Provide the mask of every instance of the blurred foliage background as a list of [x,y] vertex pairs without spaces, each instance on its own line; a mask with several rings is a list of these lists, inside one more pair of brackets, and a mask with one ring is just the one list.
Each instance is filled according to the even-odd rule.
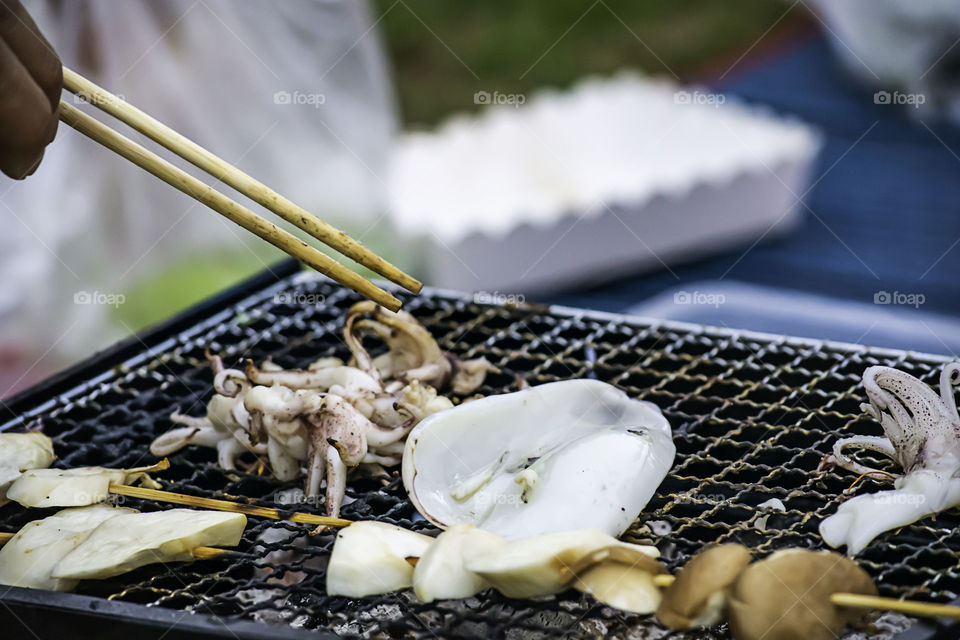
[[543,86],[566,88],[581,77],[594,74],[606,75],[623,68],[639,69],[649,73],[688,80],[722,75],[742,57],[757,55],[789,35],[807,27],[811,19],[801,5],[767,0],[702,0],[695,2],[664,2],[660,0],[595,0],[573,1],[546,0],[463,2],[444,0],[375,0],[371,8],[390,60],[404,124],[415,127],[432,126],[452,112],[474,109],[473,94],[480,90],[525,94]]
[[[796,32],[808,29],[811,19],[803,8],[770,0],[701,0],[697,2],[664,2],[660,0],[547,0],[460,2],[445,0],[370,0],[371,19],[382,42],[391,69],[402,125],[409,129],[431,128],[453,113],[478,110],[473,94],[478,91],[528,94],[545,87],[565,88],[586,76],[631,68],[686,81],[719,77],[735,65],[737,69]],[[268,263],[286,258],[282,253],[252,238],[245,249],[234,253],[206,256],[168,270],[125,291],[128,303],[115,310],[116,319],[130,332],[151,325],[257,273]],[[403,264],[403,256],[393,254],[389,237],[382,237],[366,223],[356,226],[338,223],[349,234],[363,234],[363,241],[389,259]],[[334,252],[331,257],[357,267]]]
[[[662,0],[490,0],[479,2],[454,2],[450,0],[369,0],[371,32],[381,39],[392,77],[402,126],[406,129],[432,128],[454,113],[478,111],[473,95],[478,91],[527,94],[549,87],[563,90],[587,75],[609,75],[623,68],[636,69],[684,82],[712,80],[744,70],[766,51],[775,50],[794,34],[808,32],[813,21],[802,5],[775,0],[699,0],[695,2],[666,2]],[[126,303],[109,312],[117,330],[126,335],[154,324],[262,270],[265,265],[285,258],[280,252],[250,236],[242,248],[185,261],[131,284],[125,289]],[[337,224],[392,261],[407,266],[387,231],[349,220]],[[24,376],[13,366],[14,389],[48,373],[45,363]],[[318,215],[334,220],[333,212],[316,211]]]

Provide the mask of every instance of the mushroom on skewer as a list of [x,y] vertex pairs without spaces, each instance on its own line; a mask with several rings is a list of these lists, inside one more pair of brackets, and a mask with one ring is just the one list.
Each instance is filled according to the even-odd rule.
[[58,591],[72,591],[80,581],[52,576],[53,570],[63,558],[87,539],[94,529],[107,520],[123,513],[135,513],[132,509],[99,504],[91,506],[65,509],[43,519],[27,523],[0,550],[0,584]]
[[198,547],[233,547],[239,543],[246,525],[246,517],[242,514],[185,509],[171,509],[147,513],[120,513],[97,526],[84,541],[57,563],[50,574],[55,578],[74,580],[112,577],[152,563],[194,560],[194,550]]
[[474,557],[466,563],[466,568],[487,580],[493,587],[506,596],[516,598],[529,598],[556,594],[566,589],[573,578],[568,569],[594,551],[611,547],[622,547],[655,558],[660,555],[656,547],[624,543],[601,531],[594,529],[581,529],[572,531],[539,535],[515,541]]
[[804,549],[784,549],[747,567],[739,576],[733,586],[728,603],[731,629],[736,640],[832,640],[849,624],[864,616],[864,610],[835,605],[831,600],[833,593],[841,592],[877,596],[877,590],[870,576],[847,557],[828,551],[812,551]]
[[592,595],[596,600],[621,610],[643,615],[653,613],[661,602],[661,593],[654,580],[655,576],[666,573],[666,568],[647,553],[645,549],[619,544],[598,549],[586,555],[564,570],[565,579],[579,591]]
[[728,592],[740,574],[751,562],[751,552],[740,544],[723,544],[709,547],[691,559],[681,570],[666,591],[662,601],[656,611],[657,619],[666,627],[676,630],[683,630],[716,625],[725,618]]

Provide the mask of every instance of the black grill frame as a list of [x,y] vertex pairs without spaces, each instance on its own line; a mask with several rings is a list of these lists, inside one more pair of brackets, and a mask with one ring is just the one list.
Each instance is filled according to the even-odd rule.
[[[587,375],[611,381],[634,395],[657,403],[671,421],[679,450],[675,466],[626,539],[658,542],[670,569],[675,569],[703,545],[716,539],[744,541],[762,555],[783,546],[823,547],[815,530],[820,517],[835,510],[837,496],[854,478],[843,470],[815,473],[819,459],[840,435],[879,433],[879,427],[860,415],[860,373],[870,364],[896,365],[935,385],[944,357],[643,319],[560,307],[476,304],[461,294],[429,290],[417,297],[405,296],[405,307],[424,321],[445,348],[464,356],[485,355],[505,369],[480,390],[486,393],[511,391],[514,373],[525,374],[531,383]],[[316,342],[334,351],[344,309],[358,298],[287,261],[143,334],[131,338],[5,402],[0,430],[23,428],[39,416],[54,434],[65,465],[144,463],[143,451],[151,438],[134,430],[168,429],[169,397],[185,396],[199,403],[188,411],[198,416],[211,392],[211,378],[201,359],[204,346],[227,354],[229,364],[241,355],[273,355],[284,365],[299,365],[319,355]],[[129,631],[159,637],[173,620],[179,637],[335,637],[318,631],[361,620],[358,629],[387,637],[513,637],[512,630],[523,629],[523,637],[549,637],[559,630],[583,638],[602,631],[617,636],[652,623],[649,618],[622,615],[571,592],[548,603],[516,602],[491,594],[463,604],[419,605],[408,593],[354,601],[327,598],[322,591],[322,568],[307,567],[307,580],[283,596],[292,619],[311,630],[251,621],[257,606],[236,608],[236,593],[244,584],[264,586],[262,580],[250,579],[250,560],[214,560],[186,566],[146,568],[108,581],[84,583],[79,594],[56,594],[13,588],[0,597],[0,619],[23,619],[36,629],[70,628],[82,637],[106,637],[107,631],[129,638]],[[955,600],[960,592],[960,535],[952,532],[960,521],[954,512],[882,536],[860,559],[886,595],[941,602]],[[171,457],[174,468],[159,477],[174,480],[171,490],[212,496],[249,497],[271,506],[272,485],[262,478],[231,480],[214,468],[209,451],[192,449]],[[396,479],[384,490],[367,481],[358,484],[360,501],[344,508],[345,518],[376,517],[429,533],[435,530],[415,517]],[[279,315],[277,295],[287,290],[324,295],[325,303]],[[0,509],[0,530],[11,531],[39,515],[9,505]],[[240,550],[249,551],[269,523],[252,518]],[[320,559],[329,549],[333,534],[312,539],[307,556]],[[757,505],[770,497],[780,497],[788,505],[786,514],[758,510]],[[667,522],[672,532],[662,540],[639,527],[649,521]],[[674,638],[727,637],[723,630],[670,636]],[[250,354],[238,353],[236,347],[257,337]],[[768,530],[757,530],[757,518],[768,514]],[[304,527],[291,525],[284,546]],[[149,510],[164,507],[132,500],[132,505]],[[875,490],[877,485],[864,481],[857,491]],[[83,437],[97,442],[97,447],[77,445]],[[310,346],[302,337],[317,331]],[[198,614],[183,616],[188,606]]]

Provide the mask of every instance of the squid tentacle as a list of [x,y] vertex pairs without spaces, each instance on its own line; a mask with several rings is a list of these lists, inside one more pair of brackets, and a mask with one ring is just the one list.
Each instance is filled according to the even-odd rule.
[[237,369],[222,369],[214,376],[214,389],[219,394],[231,398],[235,397],[249,387],[249,382],[244,372]]
[[947,409],[953,414],[957,414],[957,409],[953,386],[960,384],[960,362],[954,362],[944,366],[940,376],[939,387],[942,400]]
[[[859,475],[870,474],[888,474],[886,472],[861,464],[842,451],[848,448],[855,448],[864,449],[880,453],[896,461],[897,453],[890,441],[884,437],[874,436],[856,436],[839,440],[834,443],[831,462],[847,470]],[[901,476],[898,474],[889,474],[896,478]]]

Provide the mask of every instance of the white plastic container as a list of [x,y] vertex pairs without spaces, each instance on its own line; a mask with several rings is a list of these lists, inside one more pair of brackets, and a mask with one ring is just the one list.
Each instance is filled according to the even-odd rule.
[[644,269],[653,269],[782,234],[794,226],[803,212],[797,199],[807,186],[820,143],[818,134],[807,125],[733,102],[724,96],[623,72],[609,80],[587,79],[567,93],[542,92],[518,106],[494,105],[475,116],[454,118],[433,132],[408,134],[399,141],[393,155],[390,176],[390,218],[399,238],[421,243],[419,270],[431,285],[467,291],[510,293],[543,291],[582,282],[593,282]]

